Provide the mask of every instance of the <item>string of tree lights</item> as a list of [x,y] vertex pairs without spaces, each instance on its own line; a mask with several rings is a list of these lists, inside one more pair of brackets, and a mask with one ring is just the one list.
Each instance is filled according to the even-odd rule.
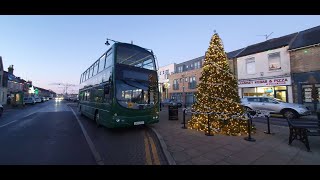
[[231,77],[231,78],[236,79],[238,79],[230,72],[230,68],[229,70],[225,70],[219,67],[216,63],[212,62],[209,62],[209,64],[211,64],[220,70],[221,70],[222,73],[225,73]]
[[[226,54],[221,40],[217,33],[214,34],[211,39],[210,44],[205,56],[202,73],[200,78],[200,82],[197,88],[196,98],[197,100],[192,107],[193,111],[202,113],[193,113],[191,119],[188,123],[189,129],[194,129],[198,131],[203,131],[209,134],[209,128],[216,130],[213,132],[228,135],[240,135],[247,134],[247,118],[243,115],[245,111],[244,110],[240,103],[240,98],[238,94],[238,86],[237,81],[233,74],[231,74]],[[209,114],[203,114],[206,112],[217,112]]]
[[[234,114],[228,113],[222,113],[210,111],[208,112],[203,112],[195,111],[191,109],[186,109],[186,113],[190,113],[196,115],[202,114],[203,115],[212,115],[212,114],[216,115],[215,119],[218,120],[227,121],[229,117],[230,118],[236,120],[246,120],[246,121],[250,119],[249,115],[246,112],[242,114],[238,113]],[[219,132],[219,128],[212,128],[214,131],[218,133]]]

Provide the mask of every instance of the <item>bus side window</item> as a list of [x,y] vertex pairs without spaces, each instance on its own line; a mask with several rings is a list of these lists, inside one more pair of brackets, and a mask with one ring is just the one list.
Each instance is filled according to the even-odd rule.
[[104,93],[105,101],[109,103],[111,99],[110,98],[110,84],[106,84],[104,87]]

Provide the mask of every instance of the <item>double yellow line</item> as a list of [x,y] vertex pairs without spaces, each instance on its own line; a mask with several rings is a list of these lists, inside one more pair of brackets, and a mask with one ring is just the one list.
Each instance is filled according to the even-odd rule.
[[[145,151],[146,160],[145,164],[148,165],[160,165],[160,163],[156,147],[154,142],[152,138],[146,130],[144,134]],[[150,145],[151,147],[151,152],[150,149]]]

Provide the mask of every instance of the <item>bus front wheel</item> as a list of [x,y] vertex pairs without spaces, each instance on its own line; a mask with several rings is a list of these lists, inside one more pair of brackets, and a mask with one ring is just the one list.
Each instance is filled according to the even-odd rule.
[[99,113],[97,110],[95,113],[95,117],[94,118],[98,128],[99,127],[100,127],[99,119],[100,119]]

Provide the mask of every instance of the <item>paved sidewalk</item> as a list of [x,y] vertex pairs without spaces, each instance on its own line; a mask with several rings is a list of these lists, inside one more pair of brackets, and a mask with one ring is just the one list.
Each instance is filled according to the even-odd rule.
[[[257,129],[256,134],[251,135],[257,142],[249,142],[243,139],[245,136],[227,136],[223,135],[205,136],[203,132],[187,129],[182,129],[182,112],[179,112],[179,121],[168,120],[168,110],[163,108],[160,114],[160,122],[150,126],[153,128],[163,137],[169,151],[177,165],[260,165],[280,165],[313,164],[320,164],[320,136],[309,137],[311,152],[307,152],[305,145],[301,142],[295,139],[290,147],[288,144],[289,131],[288,127],[284,127],[271,125],[271,132],[275,132],[274,136],[262,133],[267,129],[267,124],[254,122]],[[186,119],[190,119],[189,115]]]

